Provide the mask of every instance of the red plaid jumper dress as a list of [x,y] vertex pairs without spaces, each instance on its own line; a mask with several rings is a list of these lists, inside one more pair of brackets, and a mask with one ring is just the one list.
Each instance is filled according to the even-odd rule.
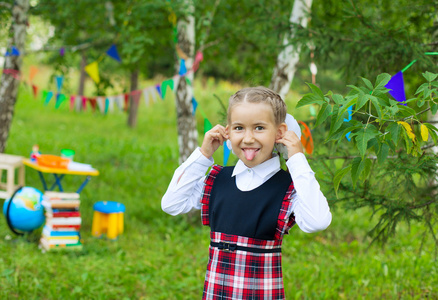
[[[294,187],[291,181],[281,201],[277,219],[273,229],[273,238],[269,240],[261,239],[214,231],[213,227],[210,234],[211,242],[209,249],[209,260],[205,280],[203,295],[203,299],[285,299],[281,263],[281,246],[283,237],[295,223],[295,219],[291,210]],[[214,165],[205,181],[204,193],[201,202],[202,206],[201,211],[203,225],[211,226],[210,221],[210,202],[214,181],[224,167]]]

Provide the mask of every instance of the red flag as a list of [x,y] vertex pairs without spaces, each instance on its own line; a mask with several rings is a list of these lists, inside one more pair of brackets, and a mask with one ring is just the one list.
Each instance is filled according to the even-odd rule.
[[73,111],[74,110],[76,97],[75,95],[71,95],[70,98],[70,111]]
[[93,112],[95,111],[96,107],[96,98],[88,98],[88,100],[91,106]]
[[34,98],[37,98],[38,91],[38,87],[32,84],[32,87]]
[[86,108],[87,98],[84,96],[82,96],[82,110],[84,110],[85,112]]
[[126,112],[128,110],[129,104],[129,93],[125,93],[124,96],[124,111]]

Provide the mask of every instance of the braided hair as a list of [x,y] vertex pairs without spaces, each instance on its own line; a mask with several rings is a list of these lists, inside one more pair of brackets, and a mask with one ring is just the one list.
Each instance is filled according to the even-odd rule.
[[227,120],[229,124],[231,120],[231,110],[233,106],[237,104],[246,102],[253,103],[264,103],[269,104],[272,108],[274,115],[274,119],[277,126],[285,121],[287,108],[285,103],[279,94],[278,94],[272,90],[262,86],[254,87],[244,88],[240,90],[233,95],[229,99],[229,104],[227,114]]

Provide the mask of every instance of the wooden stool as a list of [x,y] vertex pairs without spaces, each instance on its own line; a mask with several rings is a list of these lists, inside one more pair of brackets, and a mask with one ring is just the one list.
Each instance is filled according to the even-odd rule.
[[[0,154],[0,198],[7,199],[12,196],[13,192],[20,186],[25,186],[25,172],[23,162],[23,157],[14,155]],[[6,183],[1,181],[3,170],[6,170]],[[15,171],[18,167],[18,185],[15,184]]]
[[119,234],[123,233],[124,227],[124,216],[125,206],[120,203],[112,201],[102,201],[95,203],[93,207],[94,211],[92,226],[92,235],[98,237],[99,237],[106,233],[108,239],[116,239]]

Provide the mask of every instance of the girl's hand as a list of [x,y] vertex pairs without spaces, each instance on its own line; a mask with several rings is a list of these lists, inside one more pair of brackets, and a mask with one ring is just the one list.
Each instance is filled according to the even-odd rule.
[[212,157],[213,153],[228,139],[228,136],[224,127],[220,125],[217,125],[208,131],[206,133],[200,150],[203,155],[208,158]]
[[286,131],[282,138],[276,140],[276,143],[280,143],[286,146],[288,153],[288,158],[299,152],[304,153],[303,146],[300,140],[296,134],[292,131]]

